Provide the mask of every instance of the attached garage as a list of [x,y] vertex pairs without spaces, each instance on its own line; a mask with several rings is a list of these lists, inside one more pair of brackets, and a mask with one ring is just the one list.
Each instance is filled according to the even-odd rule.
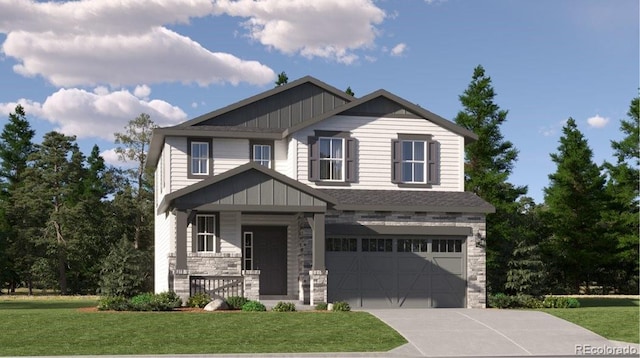
[[352,307],[377,308],[411,308],[466,307],[466,236],[439,235],[435,236],[418,236],[376,235],[376,236],[344,237],[328,236],[326,243],[326,263],[329,274],[328,281],[328,302],[347,301]]

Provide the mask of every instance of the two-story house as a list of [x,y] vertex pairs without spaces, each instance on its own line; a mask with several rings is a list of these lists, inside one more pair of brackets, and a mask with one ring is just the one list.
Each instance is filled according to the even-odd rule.
[[251,299],[296,299],[306,303],[345,301],[356,307],[485,307],[485,216],[495,208],[477,196],[464,190],[464,145],[478,139],[474,133],[382,89],[357,99],[315,78],[305,77],[172,127],[154,129],[147,163],[155,169],[155,291],[173,290],[184,299],[201,290],[220,296],[243,295]]

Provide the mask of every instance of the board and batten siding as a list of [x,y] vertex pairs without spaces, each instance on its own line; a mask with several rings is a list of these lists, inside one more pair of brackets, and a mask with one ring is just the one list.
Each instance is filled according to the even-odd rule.
[[175,240],[175,235],[172,235],[172,227],[171,222],[173,214],[168,214],[162,213],[155,216],[155,221],[154,234],[155,238],[154,243],[154,254],[156,259],[154,261],[154,289],[156,293],[167,291],[169,290],[168,282],[169,272],[169,261],[168,256],[175,244],[171,245],[171,239]]
[[[335,116],[324,121],[315,126],[294,133],[290,150],[296,150],[297,156],[297,169],[294,179],[311,186],[318,187],[323,187],[308,181],[308,136],[314,136],[314,130],[339,131],[351,132],[351,137],[358,139],[358,154],[357,161],[358,165],[357,182],[350,185],[350,189],[369,189],[390,190],[397,189],[398,185],[391,183],[391,141],[397,138],[397,133],[410,134],[430,134],[440,145],[440,184],[434,185],[431,190],[442,191],[464,191],[463,166],[463,156],[464,138],[427,120],[408,118],[382,118],[351,116]],[[412,190],[412,188],[403,188],[403,190]]]

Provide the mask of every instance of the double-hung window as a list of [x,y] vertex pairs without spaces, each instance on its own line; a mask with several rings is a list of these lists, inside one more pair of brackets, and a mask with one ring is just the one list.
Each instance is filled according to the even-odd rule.
[[423,186],[428,187],[432,185],[440,183],[439,143],[433,140],[431,135],[413,134],[398,134],[398,139],[392,140],[392,160],[391,181],[398,184],[410,186]]
[[209,142],[203,141],[196,141],[194,140],[190,142],[190,175],[209,175],[209,160],[210,160],[209,156],[210,152],[209,147]]
[[271,169],[271,158],[272,146],[265,144],[253,144],[252,148],[252,152],[253,160],[259,164],[267,167]]
[[323,138],[319,138],[320,152],[320,180],[335,181],[344,181],[344,165],[345,161],[344,154],[344,138]]
[[196,215],[196,243],[198,252],[212,252],[216,251],[215,248],[216,239],[215,235],[216,223],[216,215]]
[[351,137],[349,132],[324,131],[316,130],[315,132],[316,136],[308,137],[309,163],[308,172],[310,181],[326,185],[348,185],[357,181],[357,140]]
[[402,141],[402,181],[406,183],[425,183],[425,172],[426,164],[425,160],[426,156],[426,142],[414,140],[412,141]]

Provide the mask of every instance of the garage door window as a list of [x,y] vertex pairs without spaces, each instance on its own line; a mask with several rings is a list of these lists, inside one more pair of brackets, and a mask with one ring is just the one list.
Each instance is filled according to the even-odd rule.
[[458,252],[458,253],[462,252],[462,240],[458,239],[445,240],[437,239],[433,239],[432,242],[432,252]]
[[392,252],[393,250],[392,239],[362,239],[362,252]]
[[397,252],[427,252],[427,240],[421,239],[399,239],[397,242],[398,247],[397,248]]
[[326,250],[333,252],[357,252],[357,239],[353,238],[328,238],[326,242]]

